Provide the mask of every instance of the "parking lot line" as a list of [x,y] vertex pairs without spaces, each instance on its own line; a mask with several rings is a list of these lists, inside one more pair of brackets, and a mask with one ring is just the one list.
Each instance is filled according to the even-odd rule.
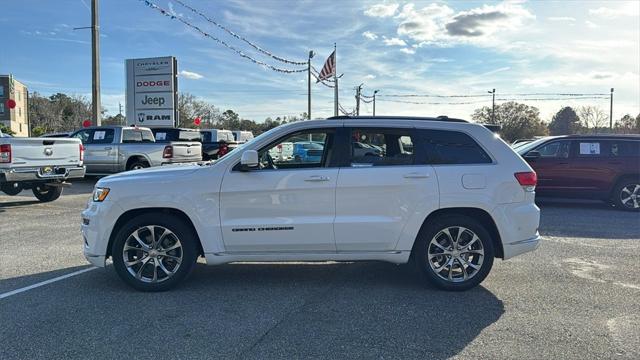
[[0,300],[8,297],[14,295],[43,286],[49,284],[69,278],[92,270],[99,269],[96,267],[90,267],[60,276],[47,280],[25,287],[1,294],[0,295]]

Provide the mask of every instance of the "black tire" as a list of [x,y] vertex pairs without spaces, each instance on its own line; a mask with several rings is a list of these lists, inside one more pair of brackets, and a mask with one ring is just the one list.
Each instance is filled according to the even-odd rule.
[[[493,264],[495,253],[492,239],[489,233],[482,224],[472,218],[461,215],[448,215],[437,218],[425,225],[418,235],[413,251],[413,260],[419,271],[429,283],[443,290],[456,291],[464,291],[475,287],[481,283],[489,273]],[[482,256],[468,253],[463,250],[457,251],[458,259],[453,260],[453,265],[446,266],[438,272],[433,268],[428,256],[430,247],[436,253],[443,251],[443,255],[437,255],[432,257],[434,265],[448,264],[455,256],[444,254],[444,250],[438,250],[436,245],[431,244],[433,239],[441,245],[442,237],[447,238],[444,229],[448,229],[452,239],[457,238],[464,249],[469,243],[472,247],[467,250],[477,252],[481,250],[484,252]],[[459,238],[455,228],[465,228],[470,231],[458,231],[463,234]],[[468,265],[464,269],[463,259],[468,264],[472,264],[480,268],[476,270]],[[470,268],[474,272],[468,279],[464,280],[464,275],[468,273]],[[453,281],[443,278],[443,273],[453,277]],[[478,238],[472,243],[472,233]]]
[[21,186],[19,184],[16,188],[14,185],[13,187],[14,183],[4,183],[0,185],[0,191],[4,192],[6,195],[13,196],[17,195],[23,190]]
[[145,161],[135,161],[130,164],[129,165],[127,168],[128,171],[135,170],[144,169],[142,168],[147,168],[151,165]]
[[[151,292],[165,291],[174,287],[184,280],[192,271],[196,263],[198,254],[197,237],[192,228],[180,219],[170,215],[155,212],[143,214],[130,220],[118,229],[111,248],[111,255],[115,269],[120,278],[132,287],[140,291]],[[131,259],[131,250],[125,255],[124,250],[125,243],[135,231],[150,225],[166,228],[176,235],[181,247],[182,260],[178,267],[172,268],[170,263],[165,262],[171,260],[166,258],[163,260],[161,256],[151,259],[151,252],[146,253],[139,251],[140,260],[149,259],[139,267],[132,267],[131,271],[139,271],[142,275],[140,279],[135,276],[125,264],[125,256],[129,262],[137,261],[137,257]],[[144,274],[150,272],[149,265],[153,266],[152,271],[158,271],[157,261],[164,262],[167,269],[176,271],[171,275],[159,282],[152,282],[144,281]],[[145,243],[150,242],[150,237],[139,236]],[[156,234],[157,240],[161,239],[164,232]],[[157,278],[161,279],[162,273],[158,272]],[[172,254],[178,256],[177,252]]]
[[612,194],[612,202],[617,208],[628,211],[640,211],[640,179],[627,178],[618,182],[615,187]]
[[44,184],[36,186],[32,188],[32,192],[39,201],[44,202],[50,202],[55,200],[59,198],[62,194],[63,190],[62,186],[52,186]]

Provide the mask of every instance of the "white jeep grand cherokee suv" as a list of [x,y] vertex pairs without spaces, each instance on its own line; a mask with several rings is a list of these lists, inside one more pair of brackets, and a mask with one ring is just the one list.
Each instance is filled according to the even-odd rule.
[[[110,256],[117,272],[124,281],[138,290],[157,291],[169,289],[185,279],[200,255],[211,265],[242,261],[342,261],[375,260],[407,264],[411,259],[431,283],[446,290],[465,290],[478,285],[488,274],[496,257],[506,259],[536,249],[539,242],[539,210],[533,201],[537,175],[509,146],[484,126],[450,118],[360,117],[335,117],[330,119],[296,122],[275,128],[246,143],[215,163],[146,169],[109,176],[98,181],[91,201],[81,217],[85,257],[96,266],[105,266],[105,260]],[[280,144],[300,141],[320,143],[322,150],[302,153],[296,158],[275,158],[271,155]]]

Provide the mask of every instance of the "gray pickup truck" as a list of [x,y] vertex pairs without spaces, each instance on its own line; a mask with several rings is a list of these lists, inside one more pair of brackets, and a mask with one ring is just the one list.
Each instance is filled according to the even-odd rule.
[[196,162],[202,160],[202,145],[198,142],[177,141],[166,143],[157,143],[150,128],[119,126],[102,126],[85,128],[74,132],[70,137],[80,139],[85,147],[85,153],[84,162],[87,174],[96,175],[108,174],[157,166],[180,163]]

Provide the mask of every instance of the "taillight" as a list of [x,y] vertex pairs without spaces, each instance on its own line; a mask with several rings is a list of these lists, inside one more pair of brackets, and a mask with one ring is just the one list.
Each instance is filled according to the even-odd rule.
[[226,144],[221,144],[218,152],[218,156],[221,157],[227,154],[228,152],[228,145]]
[[515,173],[514,175],[519,183],[524,189],[525,191],[529,191],[530,192],[534,191],[537,184],[537,174],[534,172],[518,172],[520,173]]
[[12,152],[11,145],[9,144],[2,144],[4,145],[0,145],[0,163],[11,163],[12,161]]
[[168,158],[172,158],[173,156],[173,146],[165,146],[163,153],[163,158],[167,159]]
[[79,152],[80,162],[83,162],[84,158],[84,153],[85,149],[83,145],[84,144],[79,144]]

